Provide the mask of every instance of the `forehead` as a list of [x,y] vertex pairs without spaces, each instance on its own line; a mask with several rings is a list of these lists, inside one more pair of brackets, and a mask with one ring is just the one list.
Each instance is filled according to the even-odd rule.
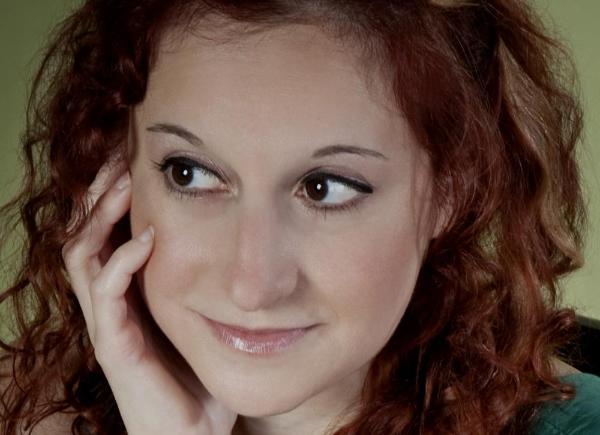
[[180,66],[203,71],[209,74],[211,69],[227,74],[223,79],[233,76],[251,80],[256,84],[258,79],[276,86],[281,86],[290,89],[295,81],[304,84],[308,81],[318,84],[325,82],[330,85],[336,83],[340,86],[346,86],[348,91],[363,92],[366,84],[358,60],[358,49],[350,43],[329,37],[321,28],[311,25],[290,24],[247,35],[235,34],[235,28],[222,31],[217,28],[205,29],[206,25],[193,32],[173,31],[160,40],[158,63],[155,69],[155,78],[169,68],[169,64],[175,62]]
[[[308,149],[333,143],[366,144],[385,154],[405,157],[407,151],[412,154],[418,147],[409,125],[398,110],[394,108],[375,69],[367,70],[359,63],[360,55],[352,45],[331,38],[317,27],[306,25],[288,25],[250,35],[234,36],[225,41],[218,30],[186,32],[176,32],[163,38],[159,47],[157,60],[150,74],[145,100],[136,109],[136,123],[141,127],[158,122],[170,122],[185,126],[201,136],[203,140],[239,156],[243,148],[253,152],[267,154],[278,148],[305,154]],[[296,158],[293,153],[287,157]]]
[[255,110],[277,104],[279,109],[288,105],[290,109],[296,111],[301,107],[313,108],[316,103],[321,107],[320,112],[326,112],[330,109],[336,112],[377,110],[383,113],[388,106],[381,80],[369,80],[372,71],[365,70],[359,62],[356,50],[349,44],[331,38],[316,26],[292,24],[260,32],[256,34],[235,36],[225,42],[217,29],[203,30],[196,32],[173,32],[162,39],[159,46],[157,61],[149,77],[147,100],[164,102],[182,99],[200,106],[210,102],[214,109],[214,103],[243,103]]

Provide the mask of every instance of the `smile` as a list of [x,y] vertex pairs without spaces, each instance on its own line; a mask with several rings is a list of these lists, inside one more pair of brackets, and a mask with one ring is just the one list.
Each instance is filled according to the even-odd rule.
[[201,316],[210,327],[215,337],[222,343],[231,348],[245,353],[259,355],[269,355],[282,352],[290,347],[304,336],[309,330],[313,329],[316,325],[304,328],[290,329],[273,329],[251,330],[223,324]]

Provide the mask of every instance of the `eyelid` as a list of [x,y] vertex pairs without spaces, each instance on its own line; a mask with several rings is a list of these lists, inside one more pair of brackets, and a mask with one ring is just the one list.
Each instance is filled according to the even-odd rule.
[[[203,158],[191,157],[184,154],[180,155],[172,155],[164,157],[158,167],[164,171],[171,161],[175,160],[193,167],[197,167],[208,172],[216,177],[222,182],[230,185],[230,180],[224,172],[220,170],[216,164],[209,158]],[[329,179],[344,184],[354,188],[353,184],[364,189],[372,189],[370,184],[363,180],[352,176],[340,175],[334,172],[339,170],[332,167],[323,166],[319,166],[308,171],[300,176],[300,180],[304,180],[309,177],[316,175],[326,174]]]
[[[357,198],[338,205],[320,206],[315,205],[307,206],[312,209],[321,209],[324,213],[326,210],[343,209],[347,209],[361,201],[361,198],[372,194],[376,189],[368,183],[350,176],[340,175],[333,172],[334,168],[320,167],[312,169],[300,177],[302,184],[314,176],[321,176],[336,183],[342,184],[351,189],[357,192]],[[201,159],[191,158],[184,155],[165,156],[161,162],[153,162],[156,167],[165,175],[169,167],[172,167],[174,162],[181,163],[188,166],[193,167],[210,174],[227,185],[226,177],[222,172],[203,163]],[[169,189],[181,195],[185,195],[191,198],[196,197],[210,195],[216,193],[222,193],[221,189],[201,189],[195,192],[191,188],[186,192],[184,188],[173,187],[171,182],[166,180]],[[298,196],[305,201],[313,201],[305,200],[302,195]]]
[[197,158],[199,157],[191,157],[184,154],[178,154],[174,155],[165,156],[161,161],[160,166],[164,170],[173,160],[190,166],[199,168],[209,173],[217,178],[223,183],[230,184],[229,178],[218,166],[214,161],[207,157]]
[[326,175],[326,178],[331,180],[345,185],[351,188],[356,189],[360,192],[366,192],[370,190],[374,190],[374,188],[368,183],[359,179],[354,178],[350,176],[336,174],[333,169],[329,169],[326,167],[319,167],[310,171],[306,174],[301,177],[302,182],[303,181],[313,176],[320,175]]
[[208,160],[209,164],[195,158],[191,158],[184,155],[179,156],[175,155],[176,156],[168,156],[163,159],[158,165],[159,169],[164,173],[170,165],[171,166],[175,162],[184,164],[201,170],[208,173],[218,179],[222,182],[226,184],[228,183],[228,179],[225,174],[221,171],[215,168],[215,166],[211,165],[212,161]]
[[171,177],[168,173],[169,168],[172,168],[175,163],[180,163],[195,168],[212,176],[217,179],[222,183],[224,182],[221,177],[217,172],[194,159],[184,156],[179,156],[165,156],[160,162],[152,161],[153,166],[162,174],[161,176],[167,189],[172,193],[176,195],[181,199],[187,199],[191,200],[197,197],[204,197],[223,192],[223,189],[210,189],[206,188],[193,191],[193,189],[189,189],[189,191],[181,187],[176,187],[170,179]]

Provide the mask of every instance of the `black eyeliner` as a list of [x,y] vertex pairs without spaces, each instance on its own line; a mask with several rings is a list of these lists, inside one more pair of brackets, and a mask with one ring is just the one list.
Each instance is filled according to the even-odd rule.
[[[312,213],[320,214],[324,219],[328,212],[336,212],[349,211],[357,207],[363,200],[363,196],[372,194],[375,191],[373,187],[357,180],[338,175],[327,171],[326,167],[320,167],[311,170],[300,178],[305,183],[314,178],[321,178],[342,184],[354,190],[362,195],[358,198],[346,202],[341,204],[326,206],[317,206],[318,202],[308,200],[304,197],[300,196],[301,200],[305,203],[305,207]],[[163,180],[169,192],[173,193],[180,199],[192,199],[200,197],[207,197],[214,193],[222,193],[223,191],[219,189],[204,189],[200,190],[186,189],[179,189],[173,186],[168,179],[167,170],[175,164],[178,163],[192,168],[196,168],[213,176],[226,183],[221,175],[221,171],[215,170],[191,158],[184,156],[170,156],[162,159],[160,162],[152,161],[153,166],[161,172]]]

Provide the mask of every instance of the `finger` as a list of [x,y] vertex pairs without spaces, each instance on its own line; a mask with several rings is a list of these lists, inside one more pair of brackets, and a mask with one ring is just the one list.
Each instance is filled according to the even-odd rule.
[[130,185],[131,182],[129,173],[125,172],[109,190],[102,195],[95,206],[92,214],[82,234],[84,242],[81,246],[79,253],[81,261],[85,261],[97,257],[107,242],[115,224],[123,217],[130,207],[130,196],[131,192]]
[[92,307],[95,333],[92,339],[94,346],[99,354],[106,354],[116,352],[121,358],[128,352],[135,352],[134,340],[141,340],[140,335],[132,336],[131,333],[135,332],[139,334],[139,329],[128,326],[128,304],[124,296],[131,282],[133,275],[147,260],[151,252],[153,244],[153,229],[150,225],[144,232],[121,246],[116,250],[90,286],[90,296]]
[[[89,238],[96,234],[95,229],[99,227],[99,222],[107,222],[106,216],[112,210],[114,217],[108,218],[109,228],[105,228],[104,233],[98,236],[107,238],[106,232],[112,228],[111,222],[116,222],[121,215],[129,208],[129,189],[112,189],[102,195],[102,205],[100,213],[105,215],[99,220],[93,213],[81,231],[64,245],[62,251],[63,259],[72,289],[78,299],[81,308],[88,328],[93,324],[93,316],[89,291],[91,281],[97,274],[101,267],[99,259],[89,259]],[[92,202],[98,201],[98,195],[106,189],[107,184],[119,174],[115,172],[120,163],[108,162],[100,170],[89,191],[88,200]],[[91,208],[95,205],[90,203]]]
[[[92,212],[96,203],[101,195],[107,191],[109,187],[115,184],[114,181],[117,175],[121,175],[121,179],[118,180],[117,183],[124,181],[122,172],[116,172],[115,166],[109,166],[108,163],[101,168],[92,184],[88,189],[84,198],[86,216]],[[88,219],[86,225],[76,234],[71,237],[64,245],[62,249],[63,260],[68,251],[83,238],[87,237],[86,232],[89,232],[89,224],[91,219]],[[78,216],[74,214],[67,225],[67,232],[70,233],[73,231]]]
[[80,304],[88,306],[88,291],[90,282],[100,271],[102,264],[97,255],[105,244],[115,223],[123,216],[130,206],[130,187],[126,184],[122,186],[116,185],[102,196],[83,230],[71,243],[68,249],[63,251],[65,265],[75,292],[81,298]]
[[[113,157],[103,164],[96,175],[95,179],[89,187],[84,198],[84,204],[86,204],[86,214],[90,212],[97,200],[114,182],[118,175],[124,171],[126,167],[125,162],[115,157]],[[67,232],[70,233],[74,228],[76,221],[76,216],[72,216],[67,226]]]
[[130,175],[126,172],[98,201],[93,211],[86,224],[79,234],[70,241],[68,247],[63,249],[63,256],[67,263],[67,256],[71,267],[75,271],[86,270],[90,263],[90,259],[98,255],[102,248],[106,243],[115,223],[121,219],[130,206]]

